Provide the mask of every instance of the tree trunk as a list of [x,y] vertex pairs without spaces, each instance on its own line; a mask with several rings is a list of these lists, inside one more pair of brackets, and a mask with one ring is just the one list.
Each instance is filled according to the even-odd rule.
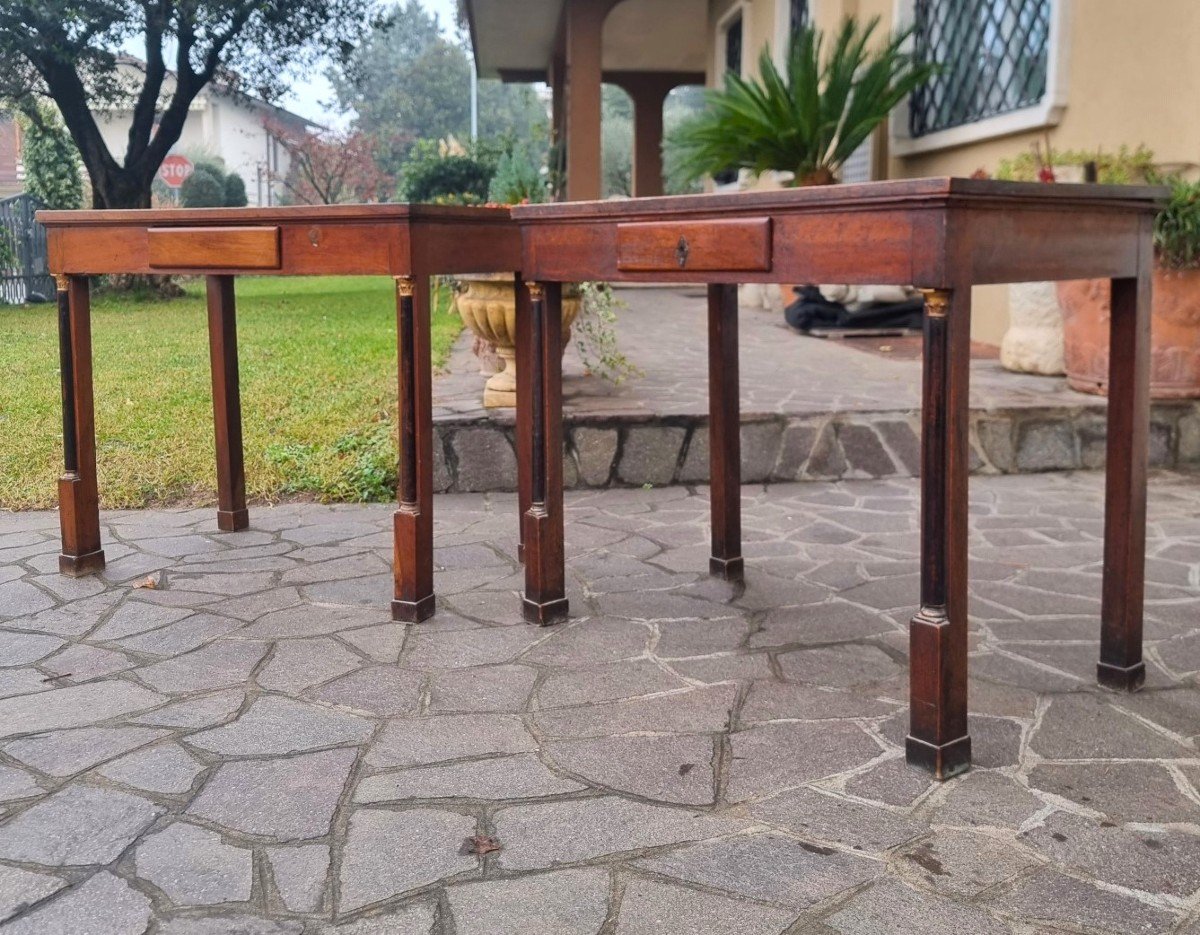
[[92,186],[92,208],[149,208],[151,201],[151,184],[158,167],[157,163],[147,172],[148,163],[144,156],[129,165],[120,164],[110,152],[94,116],[90,110],[86,91],[80,78],[69,68],[63,67],[46,76],[51,94],[76,145]]
[[93,174],[89,165],[93,193],[92,207],[96,209],[142,209],[151,207],[151,194],[152,178],[146,178],[140,171],[121,168],[115,171],[101,169]]
[[[135,170],[121,169],[116,172],[99,172],[100,181],[92,177],[92,208],[97,209],[147,209],[151,207],[151,189],[152,179],[146,180]],[[129,292],[150,292],[163,298],[174,298],[183,294],[183,289],[168,275],[146,275],[122,274],[106,276],[104,281],[107,288],[114,291]]]

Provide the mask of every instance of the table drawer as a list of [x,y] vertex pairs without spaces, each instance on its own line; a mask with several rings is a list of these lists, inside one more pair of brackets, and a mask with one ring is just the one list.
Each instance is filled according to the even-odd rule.
[[211,228],[195,227],[191,228],[150,228],[147,233],[148,241],[148,265],[153,268],[166,269],[276,270],[281,267],[280,235],[278,227],[229,227]]
[[772,229],[770,217],[692,222],[646,222],[619,224],[617,228],[617,266],[619,270],[631,272],[672,272],[687,271],[710,272],[768,272],[771,268]]

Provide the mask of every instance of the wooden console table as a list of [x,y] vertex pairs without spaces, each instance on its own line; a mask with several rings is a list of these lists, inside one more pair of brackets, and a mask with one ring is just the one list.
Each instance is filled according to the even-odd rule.
[[59,483],[62,536],[61,570],[68,575],[85,575],[104,567],[98,514],[88,276],[100,274],[203,274],[206,278],[215,426],[220,530],[233,531],[247,527],[234,297],[235,275],[390,275],[396,283],[398,340],[399,448],[398,508],[394,520],[394,619],[422,621],[434,612],[432,531],[433,447],[431,396],[430,275],[514,271],[519,268],[519,235],[506,209],[395,205],[268,208],[168,210],[46,211],[37,215],[48,231],[49,265],[57,280],[61,359],[65,472]]
[[521,229],[524,275],[529,284],[529,310],[519,342],[520,373],[532,375],[519,390],[518,436],[524,461],[520,471],[527,618],[544,624],[565,617],[562,485],[561,371],[559,358],[561,283],[588,280],[708,283],[712,546],[711,571],[730,578],[742,576],[736,283],[913,284],[925,293],[921,485],[921,594],[910,632],[910,727],[906,758],[944,779],[968,768],[967,686],[968,398],[972,285],[1107,277],[1113,283],[1104,560],[1099,681],[1110,688],[1133,690],[1143,683],[1142,641],[1152,228],[1156,205],[1166,193],[1158,188],[1027,184],[958,179],[927,179],[766,192],[527,206],[512,209]]

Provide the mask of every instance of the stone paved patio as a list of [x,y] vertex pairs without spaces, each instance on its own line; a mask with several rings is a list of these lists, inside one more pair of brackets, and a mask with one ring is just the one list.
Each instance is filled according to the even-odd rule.
[[[743,481],[751,483],[916,476],[919,466],[920,361],[868,354],[840,342],[801,337],[784,325],[781,314],[743,308],[739,317],[742,420]],[[643,373],[617,387],[587,375],[573,345],[564,359],[565,483],[572,487],[708,483],[706,317],[704,288],[618,289],[625,306],[615,326],[621,349]],[[972,362],[971,439],[976,474],[1016,473],[1101,467],[1104,458],[1105,400],[1069,390],[1064,379],[1008,373],[993,359]],[[514,490],[516,473],[511,410],[482,410],[482,381],[468,334],[461,339],[445,373],[434,383],[436,490],[468,491]],[[1151,461],[1159,467],[1200,464],[1200,405],[1185,402],[1156,405],[1151,434]]]
[[[54,514],[0,514],[0,932],[45,935],[322,935],[703,935],[1107,932],[1200,933],[1200,599],[1200,482],[1161,473],[1152,479],[1148,605],[1148,690],[1131,697],[1094,688],[1100,560],[1099,475],[979,478],[972,486],[974,772],[939,786],[904,766],[906,621],[916,596],[915,488],[911,480],[745,488],[749,585],[741,592],[705,576],[706,492],[677,488],[570,494],[568,531],[573,621],[544,631],[518,623],[512,497],[456,494],[437,499],[439,616],[410,629],[387,619],[389,507],[284,506],[252,509],[252,531],[218,534],[210,510],[105,513],[107,575],[78,581],[57,576]],[[133,586],[157,575],[156,590]]]

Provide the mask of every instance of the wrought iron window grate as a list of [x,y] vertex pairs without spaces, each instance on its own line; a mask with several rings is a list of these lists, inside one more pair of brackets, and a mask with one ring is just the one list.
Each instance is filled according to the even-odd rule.
[[799,32],[808,27],[809,23],[809,4],[808,0],[790,0],[790,28],[793,33]]
[[938,64],[941,70],[923,87],[912,93],[909,112],[910,136],[917,137],[999,115],[1039,103],[1046,94],[1052,0],[914,0],[914,48],[917,59]]
[[742,73],[743,33],[743,21],[740,14],[730,22],[725,31],[725,61],[726,71],[739,75]]

